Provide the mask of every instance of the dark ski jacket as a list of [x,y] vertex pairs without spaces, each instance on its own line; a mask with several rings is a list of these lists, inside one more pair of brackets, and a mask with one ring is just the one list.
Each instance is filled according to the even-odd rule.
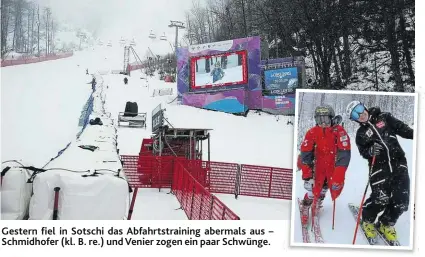
[[212,77],[213,75],[213,83],[214,83],[219,80],[224,76],[224,73],[222,69],[220,68],[214,68],[211,72]]
[[405,157],[405,153],[398,142],[397,135],[403,138],[409,139],[413,139],[413,129],[403,122],[396,118],[390,112],[381,112],[380,107],[373,107],[368,110],[370,117],[368,123],[361,123],[356,135],[356,143],[360,153],[363,158],[368,159],[370,164],[372,157],[369,150],[374,144],[376,142],[380,144],[384,147],[383,154],[376,157],[376,162],[387,162],[390,160],[398,160]]

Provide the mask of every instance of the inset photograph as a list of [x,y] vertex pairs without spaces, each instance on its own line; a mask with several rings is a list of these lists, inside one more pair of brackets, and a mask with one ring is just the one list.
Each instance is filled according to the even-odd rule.
[[291,246],[314,246],[372,248],[394,248],[411,250],[413,246],[413,239],[415,172],[417,117],[417,93],[388,93],[297,89],[294,146],[294,165],[291,240]]

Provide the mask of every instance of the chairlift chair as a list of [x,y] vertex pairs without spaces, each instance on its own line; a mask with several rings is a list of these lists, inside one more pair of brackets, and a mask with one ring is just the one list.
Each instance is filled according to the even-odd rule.
[[156,38],[156,36],[152,31],[151,29],[149,36],[149,38],[154,39]]

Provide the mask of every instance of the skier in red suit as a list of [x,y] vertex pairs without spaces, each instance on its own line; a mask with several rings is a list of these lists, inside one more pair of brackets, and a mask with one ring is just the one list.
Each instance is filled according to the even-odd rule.
[[316,122],[315,126],[308,130],[301,145],[300,149],[301,153],[297,164],[302,171],[302,178],[304,181],[304,187],[307,191],[302,202],[304,207],[302,218],[302,223],[307,223],[308,219],[308,210],[316,199],[316,206],[320,208],[329,188],[332,200],[338,198],[342,191],[344,186],[345,176],[351,157],[351,149],[350,138],[343,127],[335,122],[335,113],[331,106],[325,105],[316,108],[314,117]]

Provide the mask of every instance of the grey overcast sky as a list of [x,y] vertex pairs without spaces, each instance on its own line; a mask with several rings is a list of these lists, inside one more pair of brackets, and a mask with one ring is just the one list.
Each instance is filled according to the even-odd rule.
[[[185,11],[190,9],[192,5],[192,0],[34,0],[41,5],[51,7],[54,17],[61,22],[65,21],[77,27],[86,28],[91,31],[96,31],[99,38],[106,42],[110,40],[116,42],[122,37],[128,39],[135,39],[138,46],[144,45],[149,46],[161,54],[170,50],[170,46],[167,42],[159,41],[159,37],[165,33],[169,41],[174,45],[175,33],[175,28],[169,28],[170,20],[176,20],[185,22]],[[157,36],[156,42],[148,38],[148,37],[151,29]],[[179,34],[179,39],[183,35],[184,31],[180,29]]]

